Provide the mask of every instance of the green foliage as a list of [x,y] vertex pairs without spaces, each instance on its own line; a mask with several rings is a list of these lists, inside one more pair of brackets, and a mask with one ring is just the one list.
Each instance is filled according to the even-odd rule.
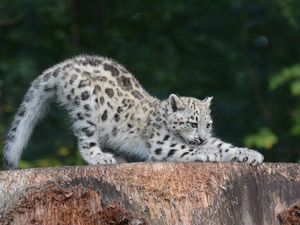
[[274,91],[275,90],[281,87],[286,84],[288,84],[290,92],[291,95],[297,97],[297,102],[296,104],[291,111],[291,122],[292,120],[290,131],[291,129],[291,134],[295,136],[300,136],[300,103],[299,99],[300,91],[300,64],[296,64],[288,67],[284,69],[280,72],[272,77],[271,76],[270,85],[270,89]]
[[271,77],[270,82],[270,86],[269,84],[270,90],[274,90],[285,84],[285,83],[293,81],[294,82],[290,84],[290,88],[291,94],[295,96],[300,94],[300,83],[299,85],[300,78],[300,64],[295,64],[297,65],[294,65],[284,69],[280,72]]
[[299,137],[300,135],[300,105],[297,105],[295,109],[292,114],[292,126],[291,131],[292,135],[297,136]]
[[278,142],[278,138],[277,137],[270,129],[266,128],[260,128],[258,132],[247,136],[244,141],[247,147],[251,148],[255,148],[270,149]]
[[299,4],[298,0],[275,0],[281,10],[282,15],[286,18],[290,26],[291,26],[295,29],[298,29],[299,27],[298,19],[300,11]]
[[[160,98],[165,98],[172,92],[185,96],[193,96],[201,99],[207,96],[214,96],[213,113],[216,135],[237,145],[248,144],[256,148],[270,148],[266,153],[266,161],[296,161],[300,159],[299,145],[300,125],[300,104],[299,100],[300,86],[300,55],[299,34],[300,0],[252,1],[221,0],[213,1],[197,1],[193,0],[179,1],[170,0],[156,1],[147,1],[134,0],[127,2],[113,0],[99,1],[91,0],[87,3],[83,0],[58,1],[48,0],[35,1],[23,0],[0,0],[0,152],[3,148],[4,138],[15,113],[31,81],[47,68],[67,57],[85,53],[109,56],[126,65],[150,93]],[[70,130],[70,123],[66,121],[67,113],[54,104],[51,108],[50,113],[40,125],[36,127],[29,145],[22,159],[21,167],[62,165],[71,164],[84,164],[77,151],[76,141]]]

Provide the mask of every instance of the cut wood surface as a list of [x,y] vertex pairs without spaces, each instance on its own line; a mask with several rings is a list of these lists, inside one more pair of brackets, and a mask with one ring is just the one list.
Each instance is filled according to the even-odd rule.
[[201,224],[206,225],[214,224],[231,225],[275,225],[284,224],[284,215],[280,223],[278,214],[300,202],[300,164],[265,164],[254,167],[240,164],[226,163],[133,163],[128,164],[89,166],[82,166],[5,171],[0,171],[0,224],[13,224],[60,225],[64,224],[77,225],[90,225],[95,224],[108,225],[145,224],[162,225],[166,224],[175,225]]

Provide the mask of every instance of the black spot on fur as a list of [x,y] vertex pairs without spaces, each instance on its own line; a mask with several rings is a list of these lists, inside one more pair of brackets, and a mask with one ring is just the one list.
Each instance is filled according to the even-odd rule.
[[76,96],[74,100],[74,104],[78,106],[80,105],[80,101],[79,96]]
[[94,132],[94,131],[91,130],[87,127],[83,128],[80,130],[88,137],[89,137],[93,136]]
[[217,147],[220,148],[222,145],[222,143],[219,143]]
[[83,115],[79,112],[78,114],[77,112],[77,117],[79,120],[83,120]]
[[107,102],[107,106],[112,109],[113,109],[113,106],[109,103],[111,102]]
[[18,115],[19,117],[23,117],[24,116],[26,111],[25,107],[21,107],[19,110]]
[[90,145],[90,147],[92,147],[96,146],[96,143],[95,142],[91,142]]
[[180,157],[183,158],[186,154],[187,156],[188,152],[184,152]]
[[248,161],[248,157],[246,155],[245,159],[244,157],[242,161],[243,163]]
[[139,91],[135,90],[131,92],[133,93],[132,94],[135,98],[139,99],[139,100],[144,98],[144,97]]
[[83,100],[87,100],[90,96],[90,95],[88,91],[85,91],[81,93],[81,99]]
[[112,86],[116,86],[115,81],[114,83],[111,79],[109,82]]
[[70,68],[74,66],[70,63],[67,63],[69,64],[64,65],[62,69],[65,71]]
[[90,111],[91,109],[90,105],[86,104],[85,103],[84,108],[85,110]]
[[225,152],[228,152],[229,150],[230,149],[226,149]]
[[175,149],[171,149],[168,153],[167,157],[168,156],[169,157],[173,155],[174,155],[177,150]]
[[43,80],[44,81],[48,81],[49,77],[50,79],[51,73],[49,72],[45,74],[44,73]]
[[129,123],[127,124],[128,128],[132,128],[133,127],[132,124]]
[[116,127],[114,127],[112,131],[113,136],[116,136],[118,132],[118,131]]
[[87,77],[90,78],[91,76],[91,74],[89,72],[85,71],[83,71],[82,75],[83,77]]
[[15,135],[11,133],[9,133],[7,137],[7,140],[12,141],[16,140],[15,139]]
[[71,101],[71,95],[69,93],[67,96],[67,100],[70,101]]
[[86,60],[77,60],[76,62],[83,65],[84,66],[86,66],[88,63],[87,64]]
[[93,94],[95,94],[101,91],[101,87],[99,85],[95,85],[93,92]]
[[165,143],[161,141],[157,141],[157,144],[162,145]]
[[45,85],[44,87],[44,91],[47,92],[51,91],[52,90],[54,89],[51,87],[48,86],[50,85]]
[[88,64],[92,66],[97,66],[101,64],[102,62],[102,60],[96,57],[88,56],[85,58],[85,64]]
[[52,74],[54,76],[52,77],[57,77],[60,71],[60,68],[59,67],[55,69]]
[[163,140],[164,141],[168,140],[170,137],[169,135],[166,135]]
[[88,80],[81,80],[78,85],[78,88],[82,88],[87,86],[90,85],[90,81]]
[[207,154],[206,161],[206,162],[210,162],[211,161],[209,156]]
[[101,105],[105,104],[104,103],[104,96],[103,98],[101,95],[100,100]]
[[162,151],[162,149],[161,148],[157,148],[156,150],[155,148],[155,154],[160,155]]
[[111,99],[113,97],[114,93],[113,89],[109,88],[107,88],[106,87],[105,92]]
[[170,147],[174,147],[178,144],[174,143],[170,145]]
[[107,81],[107,77],[103,76],[98,76],[95,78],[94,79],[102,82],[106,82]]
[[105,63],[104,66],[104,70],[109,71],[111,72],[112,76],[118,76],[119,74],[119,72],[117,68],[112,65]]
[[15,125],[13,126],[18,126],[21,120],[20,119],[16,119],[18,120],[15,120],[13,124]]
[[117,108],[117,112],[120,113],[123,111],[121,107],[120,106]]
[[114,116],[115,121],[118,122],[120,119],[120,117],[118,113],[117,112]]
[[95,123],[92,122],[88,120],[87,123],[92,126],[95,127],[96,127]]
[[181,145],[181,149],[185,149],[186,146],[185,145]]
[[119,97],[123,96],[122,91],[121,93],[119,89],[117,89],[117,94]]
[[107,110],[105,110],[102,115],[101,117],[102,121],[105,121],[107,118]]
[[118,77],[117,80],[120,87],[124,90],[130,90],[132,89],[132,85],[131,80],[129,77],[121,76],[122,77]]
[[72,85],[74,83],[78,76],[75,74],[73,74],[70,79],[69,84]]

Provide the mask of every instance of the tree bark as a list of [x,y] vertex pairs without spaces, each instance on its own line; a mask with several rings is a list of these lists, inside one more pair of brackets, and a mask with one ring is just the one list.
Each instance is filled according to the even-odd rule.
[[[111,225],[141,224],[162,225],[166,224],[175,225],[203,224],[208,225],[216,224],[231,225],[250,225],[297,224],[284,221],[287,216],[283,213],[288,208],[300,202],[300,164],[265,164],[254,167],[235,163],[132,163],[130,164],[64,167],[60,168],[47,168],[7,171],[0,171],[0,224],[22,224],[51,225],[65,224],[78,225],[88,225],[92,224]],[[294,219],[300,221],[296,211]],[[282,215],[281,222],[277,216]]]

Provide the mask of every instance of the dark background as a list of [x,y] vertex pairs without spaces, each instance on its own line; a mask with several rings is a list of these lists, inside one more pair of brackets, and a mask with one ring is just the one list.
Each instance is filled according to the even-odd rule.
[[[162,99],[172,93],[200,98],[213,95],[213,116],[216,135],[226,141],[260,150],[265,156],[266,161],[279,162],[300,162],[299,140],[300,134],[300,0],[243,1],[231,0],[183,0],[142,0],[119,1],[115,0],[98,1],[94,0],[0,0],[0,151],[2,151],[6,134],[15,112],[32,80],[36,78],[42,71],[66,58],[79,54],[96,54],[110,57],[125,65],[137,78],[150,93]],[[50,112],[44,121],[37,126],[20,164],[22,168],[36,166],[48,166],[84,163],[78,153],[75,139],[72,134],[66,113],[53,103]]]

